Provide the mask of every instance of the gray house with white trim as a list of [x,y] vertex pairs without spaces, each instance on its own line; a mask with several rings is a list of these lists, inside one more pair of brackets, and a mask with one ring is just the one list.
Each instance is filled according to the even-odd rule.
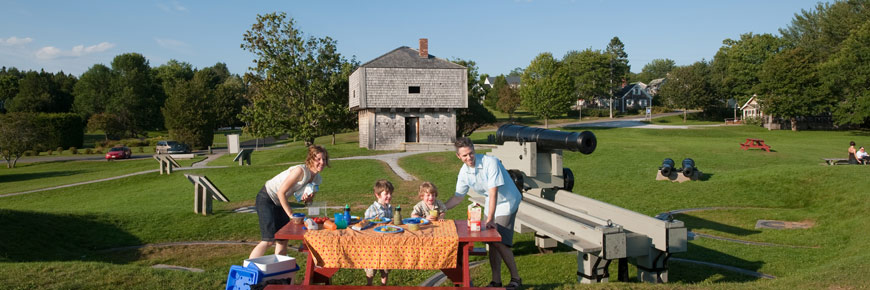
[[467,71],[465,67],[428,54],[428,39],[420,39],[420,50],[415,50],[406,46],[400,47],[362,65],[349,76],[349,108],[358,113],[360,147],[376,150],[400,150],[404,148],[404,143],[450,143],[456,138],[456,109],[468,108]]

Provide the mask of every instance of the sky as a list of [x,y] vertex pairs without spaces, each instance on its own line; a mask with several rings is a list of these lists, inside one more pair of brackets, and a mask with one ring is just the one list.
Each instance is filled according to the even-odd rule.
[[307,36],[330,37],[337,41],[338,53],[364,63],[401,46],[417,49],[420,38],[428,38],[429,53],[443,59],[462,59],[476,61],[480,73],[492,75],[505,74],[518,67],[525,67],[540,53],[549,52],[559,59],[568,51],[590,48],[603,50],[615,35],[624,43],[632,72],[638,72],[653,59],[670,59],[681,65],[712,59],[725,38],[737,39],[746,32],[778,34],[778,29],[786,27],[801,9],[811,10],[816,6],[817,0],[743,0],[709,1],[705,0],[623,1],[590,0],[422,1],[371,0],[367,1],[284,1],[86,0],[80,1],[0,0],[0,66],[29,70],[61,71],[79,76],[95,64],[110,65],[113,58],[120,54],[134,52],[144,55],[154,68],[174,59],[202,69],[223,61],[233,74],[245,74],[255,55],[242,49],[243,35],[255,23],[258,14],[284,12],[296,21],[296,27]]

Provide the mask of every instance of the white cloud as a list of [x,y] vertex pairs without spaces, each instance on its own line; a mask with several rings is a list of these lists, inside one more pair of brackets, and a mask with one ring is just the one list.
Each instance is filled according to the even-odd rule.
[[29,37],[22,38],[18,38],[18,37],[13,36],[6,39],[4,39],[0,38],[0,45],[6,46],[23,45],[29,43],[33,41],[33,39]]
[[182,53],[187,53],[187,54],[191,53],[191,46],[187,43],[183,41],[173,39],[163,38],[154,38],[155,42],[160,46],[167,49]]
[[167,4],[165,3],[158,3],[156,4],[158,8],[159,8],[165,12],[182,11],[187,11],[187,8],[176,1],[172,1]]
[[45,60],[48,59],[52,59],[64,57],[71,57],[71,58],[84,56],[90,54],[107,51],[115,46],[115,44],[106,42],[103,42],[96,45],[88,46],[80,45],[74,46],[71,50],[67,51],[51,46],[44,47],[40,49],[35,53],[37,58]]

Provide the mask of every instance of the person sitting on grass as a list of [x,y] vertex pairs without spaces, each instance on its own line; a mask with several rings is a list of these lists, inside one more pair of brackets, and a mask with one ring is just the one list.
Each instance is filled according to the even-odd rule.
[[[390,218],[393,214],[393,208],[390,203],[394,187],[390,182],[384,179],[380,179],[375,184],[373,190],[374,194],[377,199],[366,211],[363,217],[367,220],[377,218]],[[365,272],[367,280],[367,286],[372,286],[373,279],[376,269],[365,269]],[[386,269],[379,270],[381,277],[381,284],[386,285],[390,270]]]
[[856,155],[857,151],[855,147],[855,145],[856,145],[854,141],[850,141],[850,146],[848,149],[848,160],[849,164],[858,164],[858,161]]
[[857,151],[856,156],[857,161],[861,164],[868,164],[869,161],[870,163],[870,155],[866,152],[864,147],[863,146]]
[[437,199],[438,193],[437,187],[430,182],[423,182],[420,186],[418,195],[421,201],[415,205],[411,216],[417,218],[415,217],[425,218],[431,221],[441,220],[445,217],[446,205],[441,201]]

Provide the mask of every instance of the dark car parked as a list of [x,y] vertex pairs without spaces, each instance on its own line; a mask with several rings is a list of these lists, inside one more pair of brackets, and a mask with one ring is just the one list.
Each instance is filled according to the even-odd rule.
[[174,141],[158,141],[155,151],[157,154],[166,153],[172,154],[187,153],[191,152],[188,145]]
[[124,159],[131,158],[132,156],[132,152],[130,148],[123,146],[119,146],[121,147],[114,147],[112,148],[106,153],[105,158],[109,161],[116,159]]

